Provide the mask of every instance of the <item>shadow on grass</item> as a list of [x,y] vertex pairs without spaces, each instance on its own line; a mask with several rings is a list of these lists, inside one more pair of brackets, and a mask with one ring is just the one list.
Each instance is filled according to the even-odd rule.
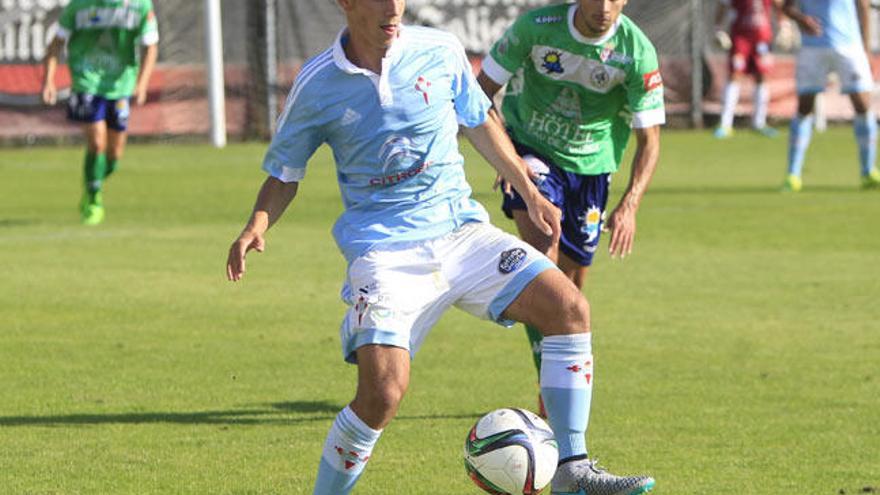
[[38,223],[38,221],[33,219],[22,219],[4,218],[0,218],[0,228],[4,228],[19,227],[24,226],[33,225]]
[[[45,426],[49,427],[79,425],[124,424],[156,424],[160,423],[218,425],[284,425],[320,421],[331,421],[344,406],[326,401],[291,401],[255,405],[255,407],[215,411],[181,412],[142,412],[98,414],[78,414],[39,416],[0,416],[0,427],[31,426]],[[432,414],[413,416],[397,416],[396,421],[443,419],[476,419],[481,415],[475,412],[466,414]],[[288,416],[289,413],[308,414],[308,417]]]

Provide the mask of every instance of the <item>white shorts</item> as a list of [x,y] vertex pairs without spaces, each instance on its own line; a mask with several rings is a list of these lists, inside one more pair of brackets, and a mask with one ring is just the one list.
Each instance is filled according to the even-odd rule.
[[492,320],[508,327],[514,322],[501,320],[501,314],[539,273],[556,267],[548,258],[523,241],[487,223],[471,222],[445,236],[425,241],[403,243],[375,249],[354,260],[349,266],[347,279],[342,291],[342,298],[350,306],[341,324],[340,333],[343,356],[346,361],[356,363],[355,349],[365,345],[376,344],[395,346],[409,350],[411,358],[415,355],[431,328],[451,305],[480,318]]
[[797,94],[816,94],[824,91],[827,85],[829,74],[833,72],[837,74],[841,85],[841,92],[846,94],[868,92],[873,90],[873,79],[867,56],[862,46],[856,45],[850,47],[840,48],[810,47],[802,47],[797,58],[796,76]]

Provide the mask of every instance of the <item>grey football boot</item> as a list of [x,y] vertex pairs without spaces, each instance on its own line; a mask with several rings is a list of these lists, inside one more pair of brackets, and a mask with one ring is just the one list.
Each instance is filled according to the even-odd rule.
[[588,459],[580,459],[567,462],[559,466],[551,482],[551,495],[634,495],[643,494],[651,490],[655,484],[655,480],[647,476],[631,476],[621,477],[609,473],[597,465],[596,461]]

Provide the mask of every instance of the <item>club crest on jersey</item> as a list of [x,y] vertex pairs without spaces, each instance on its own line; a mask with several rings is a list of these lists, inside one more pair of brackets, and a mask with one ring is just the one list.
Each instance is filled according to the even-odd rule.
[[502,274],[508,274],[518,269],[524,262],[527,256],[527,254],[525,250],[521,248],[513,248],[515,249],[508,250],[501,253],[498,269]]
[[602,65],[598,65],[591,71],[590,76],[591,81],[596,88],[604,89],[608,86],[611,79],[609,74],[606,68]]
[[414,87],[418,92],[422,93],[425,104],[428,105],[429,103],[429,99],[428,90],[431,85],[431,82],[423,76],[419,76],[416,82]]
[[546,53],[543,57],[542,67],[545,69],[547,74],[555,73],[560,74],[564,73],[564,69],[561,62],[561,52],[552,50]]

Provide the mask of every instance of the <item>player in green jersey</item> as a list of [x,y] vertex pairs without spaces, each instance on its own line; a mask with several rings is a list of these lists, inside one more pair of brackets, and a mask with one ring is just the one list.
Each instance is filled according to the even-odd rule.
[[[83,224],[96,225],[104,220],[104,210],[101,189],[104,180],[115,171],[124,150],[129,109],[129,99],[133,96],[138,106],[146,102],[148,82],[157,59],[158,30],[151,0],[72,0],[62,11],[56,36],[48,47],[44,62],[45,76],[42,93],[44,104],[55,104],[57,97],[55,77],[59,56],[66,44],[72,80],[71,96],[68,102],[68,119],[82,123],[87,143],[84,171],[85,189],[80,207]],[[143,54],[138,48],[144,46]]]
[[[530,225],[527,212],[516,191],[505,191],[503,209],[515,222],[522,238],[550,257],[577,286],[582,288],[603,230],[610,231],[609,252],[613,257],[631,254],[636,228],[636,214],[656,167],[660,150],[659,126],[665,123],[663,88],[656,51],[648,38],[622,11],[627,0],[579,0],[575,3],[543,7],[520,16],[485,57],[478,80],[490,98],[507,85],[501,109],[510,135],[542,192],[561,210],[562,237],[557,243]],[[611,175],[618,169],[632,129],[638,145],[632,163],[632,173],[624,195],[605,221],[605,212]],[[541,371],[541,332],[527,326],[537,369]],[[577,493],[575,472],[569,481],[554,479],[553,492]],[[650,487],[623,488],[607,493],[641,493]]]

